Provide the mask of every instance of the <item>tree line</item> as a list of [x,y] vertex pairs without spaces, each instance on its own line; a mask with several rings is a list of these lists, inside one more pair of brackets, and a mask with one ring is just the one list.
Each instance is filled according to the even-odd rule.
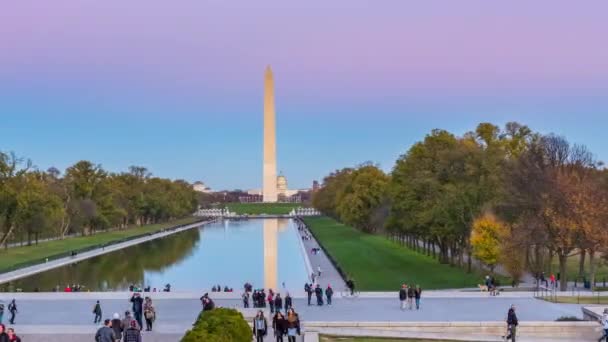
[[162,222],[192,214],[197,208],[197,196],[190,184],[182,180],[173,180],[155,177],[144,167],[131,166],[128,172],[116,173],[106,171],[101,166],[88,161],[80,161],[69,167],[62,173],[56,168],[52,167],[45,171],[39,170],[32,165],[31,161],[20,158],[13,153],[0,153],[0,247],[16,241],[26,241],[30,244],[41,236],[63,238],[70,234],[91,234],[97,231],[112,228],[124,229],[131,224],[142,225]]
[[441,262],[465,267],[470,273],[473,256],[492,270],[500,263],[516,281],[527,271],[537,274],[547,269],[554,257],[558,259],[562,291],[567,287],[567,261],[569,256],[579,253],[582,273],[587,255],[590,267],[589,277],[593,283],[599,260],[604,256],[608,245],[608,173],[586,147],[570,143],[562,136],[534,132],[525,125],[512,122],[501,127],[488,123],[480,123],[474,130],[459,137],[445,130],[436,129],[398,158],[390,173],[386,174],[378,167],[370,163],[338,170],[325,177],[322,188],[314,194],[313,205],[325,214],[369,233],[385,233],[414,249],[435,257]]

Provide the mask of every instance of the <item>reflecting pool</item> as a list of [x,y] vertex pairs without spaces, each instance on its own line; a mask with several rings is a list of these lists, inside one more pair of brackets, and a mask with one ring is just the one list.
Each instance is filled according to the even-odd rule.
[[126,290],[132,284],[143,287],[148,286],[160,290],[169,282],[173,291],[196,291],[210,288],[215,285],[228,286],[239,292],[245,282],[251,282],[255,287],[276,288],[286,287],[290,291],[301,289],[307,278],[307,271],[297,229],[293,221],[289,219],[253,219],[232,221],[228,220],[221,221],[141,244],[18,280],[10,284],[11,288],[27,291],[50,291],[57,286],[62,289],[68,284],[80,284],[85,286],[84,291],[113,291]]

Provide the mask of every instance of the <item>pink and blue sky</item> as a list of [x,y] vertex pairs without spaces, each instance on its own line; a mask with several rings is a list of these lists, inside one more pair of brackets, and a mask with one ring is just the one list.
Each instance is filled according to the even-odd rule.
[[500,124],[516,120],[542,132],[554,132],[589,147],[600,160],[608,161],[608,0],[577,2],[556,0],[516,1],[361,0],[307,1],[241,1],[59,0],[49,1],[19,0],[0,4],[0,150],[31,158],[39,168],[64,168],[81,159],[90,159],[113,171],[123,171],[130,165],[144,165],[160,176],[204,181],[214,189],[259,187],[261,182],[263,68],[270,63],[275,73],[277,110],[278,165],[293,187],[305,187],[334,169],[373,160],[389,171],[396,158],[433,128],[444,128],[461,135],[483,120]]

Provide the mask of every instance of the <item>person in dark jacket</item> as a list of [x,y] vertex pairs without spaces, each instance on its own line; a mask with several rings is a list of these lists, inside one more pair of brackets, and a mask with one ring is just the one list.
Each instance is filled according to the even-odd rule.
[[267,327],[268,327],[266,318],[265,318],[262,310],[260,310],[256,316],[253,321],[253,334],[256,338],[256,342],[264,342],[264,336],[266,336],[267,332]]
[[306,284],[305,287],[305,291],[307,292],[308,306],[312,305],[311,304],[311,299],[313,291],[312,286],[313,285]]
[[209,311],[214,309],[215,307],[215,305],[212,299],[208,297],[203,299],[203,311]]
[[15,333],[14,329],[13,328],[9,328],[7,329],[7,333],[9,340],[9,342],[21,342],[20,336],[19,338]]
[[141,333],[137,326],[137,322],[133,321],[132,321],[130,327],[124,331],[124,342],[142,342],[142,338]]
[[9,342],[9,338],[8,335],[5,330],[6,329],[4,324],[0,324],[0,342]]
[[132,308],[135,320],[136,320],[140,328],[143,327],[142,315],[143,313],[143,300],[140,295],[139,293],[134,293],[130,300],[131,303],[132,301]]
[[17,313],[18,313],[16,302],[16,301],[14,298],[8,306],[8,309],[10,313],[9,323],[12,325],[16,324],[15,323],[14,321]]
[[120,315],[117,313],[115,313],[111,322],[111,327],[114,332],[114,333],[116,340],[121,341],[122,338],[122,334],[125,328],[124,326],[123,328],[122,322],[120,319]]
[[280,293],[277,293],[274,300],[274,307],[276,312],[280,312],[283,307],[283,300],[280,295]]
[[407,296],[407,285],[403,284],[400,290],[399,289],[399,294],[400,306],[401,310],[405,310],[406,306]]
[[249,292],[245,291],[242,295],[242,299],[244,308],[249,308],[249,296],[250,298]]
[[[114,332],[111,327],[111,322],[108,318],[104,322],[104,326],[103,326],[99,329],[98,330],[95,336],[95,341],[98,342],[115,342],[116,338],[114,334]],[[2,342],[1,339],[0,342]]]
[[419,285],[416,285],[415,294],[416,309],[419,310],[420,306],[421,293],[422,291]]
[[290,293],[286,293],[286,296],[284,302],[285,308],[284,308],[286,313],[292,306],[292,297],[288,294]]
[[287,322],[284,316],[281,312],[277,310],[277,312],[273,318],[272,324],[273,330],[274,328],[274,333],[276,340],[276,342],[283,342],[283,336],[287,334]]
[[94,324],[100,323],[102,319],[102,310],[100,305],[100,301],[97,301],[95,305],[93,311],[94,316],[95,314],[94,320]]
[[318,283],[315,289],[315,292],[317,300],[317,304],[318,306],[322,306],[323,304],[323,291],[319,284]]
[[407,301],[409,310],[413,310],[413,302],[415,295],[413,285],[409,287],[408,286],[407,293],[408,298]]
[[295,311],[292,307],[288,312],[286,317],[287,321],[287,329],[288,341],[291,342],[295,342],[296,340],[296,336],[301,334],[300,333],[300,325],[299,316]]
[[332,305],[332,302],[333,290],[330,284],[328,284],[327,289],[326,287],[325,294],[327,299],[327,303],[328,305]]
[[507,340],[511,339],[512,342],[516,342],[516,333],[518,324],[518,320],[517,316],[515,312],[515,305],[511,305],[511,307],[508,312],[507,321],[507,336],[503,337]]

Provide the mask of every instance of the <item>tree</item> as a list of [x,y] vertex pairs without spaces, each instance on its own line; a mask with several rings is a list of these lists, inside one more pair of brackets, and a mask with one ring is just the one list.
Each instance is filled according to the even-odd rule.
[[506,236],[506,226],[501,222],[492,214],[486,213],[474,221],[470,239],[471,247],[472,245],[473,256],[490,268],[490,271],[493,273],[496,266],[500,260],[501,254],[501,239]]

